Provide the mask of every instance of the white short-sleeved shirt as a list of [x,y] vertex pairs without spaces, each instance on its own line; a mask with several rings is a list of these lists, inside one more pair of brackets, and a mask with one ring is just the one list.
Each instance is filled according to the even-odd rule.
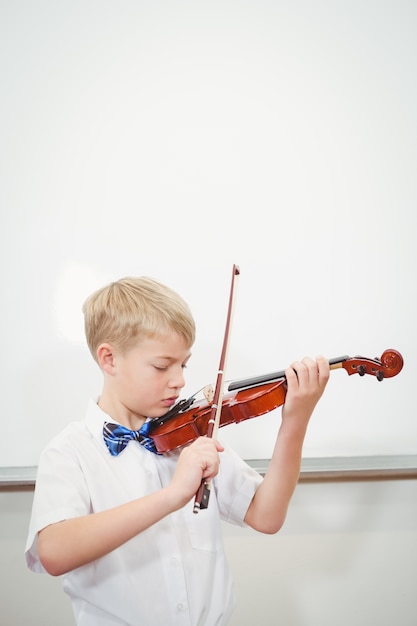
[[[92,563],[74,570],[63,577],[63,587],[72,600],[77,626],[172,626],[220,626],[226,624],[234,607],[233,584],[223,548],[221,529],[221,519],[242,526],[248,506],[262,478],[229,449],[222,453],[219,475],[213,480],[208,508],[195,515],[192,502],[182,509],[167,516],[117,549]],[[92,401],[84,421],[72,423],[45,448],[40,459],[26,549],[27,564],[33,571],[44,572],[37,552],[37,533],[48,525],[62,520],[105,510],[157,491],[169,483],[175,468],[179,452],[156,455],[133,441],[116,457],[110,455],[102,436],[103,421],[113,421]]]

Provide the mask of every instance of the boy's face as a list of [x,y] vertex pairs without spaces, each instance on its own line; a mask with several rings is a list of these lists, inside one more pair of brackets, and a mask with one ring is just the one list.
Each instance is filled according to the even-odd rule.
[[113,363],[110,380],[113,399],[121,412],[121,417],[126,416],[130,427],[138,425],[133,423],[137,417],[141,421],[148,417],[155,418],[164,415],[177,400],[181,389],[185,384],[184,369],[191,355],[190,350],[181,336],[175,333],[156,339],[144,339],[126,353],[122,354],[117,352],[113,353]]

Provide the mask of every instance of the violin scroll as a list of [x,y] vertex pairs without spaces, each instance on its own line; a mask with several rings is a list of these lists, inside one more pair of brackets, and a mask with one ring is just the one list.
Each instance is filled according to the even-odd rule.
[[347,371],[348,375],[357,374],[363,376],[366,374],[375,376],[379,382],[386,378],[395,377],[402,369],[404,361],[402,356],[398,351],[391,349],[386,349],[380,358],[371,359],[360,356],[350,357],[343,357],[329,361],[331,370],[341,366]]

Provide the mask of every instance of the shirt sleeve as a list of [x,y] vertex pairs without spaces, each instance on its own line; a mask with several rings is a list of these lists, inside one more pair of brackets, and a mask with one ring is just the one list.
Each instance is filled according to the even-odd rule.
[[83,474],[74,450],[68,447],[50,444],[41,455],[38,468],[31,517],[25,551],[27,565],[32,571],[41,573],[45,572],[38,555],[37,538],[39,531],[49,525],[67,519],[88,514],[91,510],[90,499]]
[[246,526],[244,519],[250,504],[257,489],[263,480],[262,476],[241,459],[229,446],[221,455],[221,460],[219,473],[215,480],[217,498],[221,517],[224,521],[241,526]]

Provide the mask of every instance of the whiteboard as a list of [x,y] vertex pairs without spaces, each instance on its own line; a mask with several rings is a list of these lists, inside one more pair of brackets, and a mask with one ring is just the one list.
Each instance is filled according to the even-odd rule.
[[[1,241],[2,325],[0,466],[35,466],[43,446],[70,421],[82,419],[89,399],[100,394],[101,375],[85,346],[81,305],[92,290],[126,275],[149,275],[176,289],[189,303],[196,319],[198,334],[189,366],[184,398],[215,380],[223,337],[232,264],[241,267],[225,378],[232,380],[279,370],[305,355],[335,357],[346,354],[379,357],[387,347],[401,351],[406,365],[397,377],[378,383],[374,377],[347,376],[343,370],[333,372],[325,394],[311,419],[303,454],[310,457],[416,454],[417,426],[413,393],[416,376],[416,218],[417,5],[408,1],[270,2],[165,2],[72,0],[68,2],[41,1],[0,4],[1,140]],[[248,459],[270,458],[280,419],[280,411],[220,430],[219,437]]]

